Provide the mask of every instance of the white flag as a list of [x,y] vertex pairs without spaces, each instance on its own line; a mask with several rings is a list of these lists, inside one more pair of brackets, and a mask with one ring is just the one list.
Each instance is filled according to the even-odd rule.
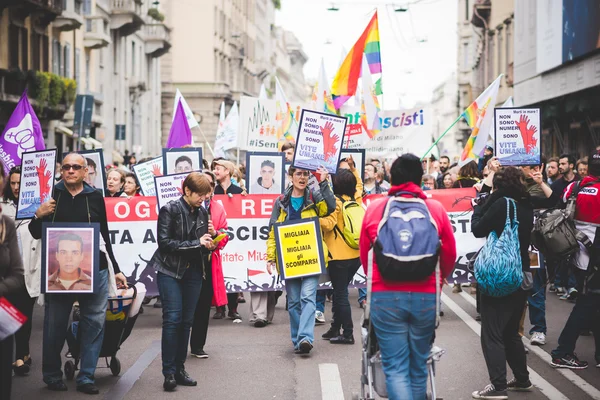
[[268,99],[268,98],[266,90],[264,83],[262,83],[260,89],[258,98],[261,99]]
[[237,102],[234,103],[223,123],[219,128],[216,136],[214,149],[215,157],[225,157],[225,151],[238,147],[239,114]]
[[177,88],[173,108],[173,120],[174,120],[178,102],[181,101],[186,118],[190,129],[199,126],[198,123],[194,117],[193,113],[190,108],[186,101],[179,90]]

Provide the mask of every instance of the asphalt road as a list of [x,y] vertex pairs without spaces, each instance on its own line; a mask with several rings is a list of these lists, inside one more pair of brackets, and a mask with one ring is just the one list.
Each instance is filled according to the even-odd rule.
[[[114,400],[185,399],[324,399],[328,400],[349,399],[360,390],[360,347],[358,343],[351,346],[333,345],[319,338],[328,328],[328,324],[315,327],[315,347],[309,358],[295,355],[289,337],[288,317],[281,297],[276,313],[274,324],[258,330],[247,323],[249,303],[240,305],[240,312],[244,320],[242,324],[234,324],[228,320],[211,320],[208,341],[205,351],[211,356],[207,359],[190,358],[186,364],[187,371],[200,382],[197,387],[179,387],[174,393],[163,393],[162,386],[160,347],[161,311],[148,306],[138,319],[133,332],[117,355],[123,367],[120,376],[114,377],[107,368],[98,368],[96,372],[97,384],[102,392],[97,398]],[[439,397],[452,400],[470,399],[472,391],[482,388],[489,382],[479,340],[479,324],[474,319],[476,315],[474,299],[467,288],[462,294],[452,294],[447,287],[443,298],[443,315],[435,343],[447,351],[437,365],[436,382]],[[574,372],[554,369],[549,364],[549,352],[556,346],[558,337],[573,305],[549,292],[547,306],[548,342],[544,347],[530,346],[528,361],[535,390],[529,393],[510,393],[510,399],[600,399],[600,368],[595,368],[593,337],[580,337],[577,350],[580,359],[589,361],[591,365],[587,370]],[[75,391],[75,382],[69,381],[69,392],[55,393],[47,390],[41,379],[41,353],[43,310],[36,306],[31,344],[33,367],[28,377],[13,377],[13,399],[66,399],[87,397]],[[350,294],[354,317],[356,327],[362,312],[356,304],[356,289]],[[331,303],[327,303],[326,318],[331,318]],[[530,326],[526,318],[526,334]],[[101,359],[98,366],[106,366]]]

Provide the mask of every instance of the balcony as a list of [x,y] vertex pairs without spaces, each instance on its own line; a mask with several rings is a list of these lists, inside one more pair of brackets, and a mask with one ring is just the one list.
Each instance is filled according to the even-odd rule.
[[119,31],[122,36],[127,36],[132,34],[140,29],[144,23],[142,16],[142,4],[141,0],[110,0],[111,14],[110,29]]
[[482,28],[486,28],[486,26],[489,21],[490,16],[491,12],[491,0],[476,0],[473,6],[474,10],[472,17],[471,22],[475,27]]
[[162,23],[151,23],[144,26],[146,42],[146,54],[150,55],[153,57],[160,57],[169,51],[171,47],[170,34],[170,29]]
[[83,24],[84,20],[82,15],[81,2],[77,2],[74,0],[63,0],[63,11],[61,15],[57,16],[54,22],[53,26],[61,31],[71,31],[80,28]]
[[86,29],[84,35],[84,47],[88,49],[99,49],[108,46],[111,42],[108,27],[108,22],[102,16],[93,16],[89,17],[86,17]]
[[63,12],[63,0],[2,0],[0,8],[10,8],[21,18],[25,18],[31,15],[34,15],[39,18],[39,22],[43,25],[47,25]]

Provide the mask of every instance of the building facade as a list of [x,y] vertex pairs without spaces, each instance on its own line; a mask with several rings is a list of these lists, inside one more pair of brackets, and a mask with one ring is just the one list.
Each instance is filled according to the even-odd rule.
[[[160,7],[165,13],[168,25],[176,27],[171,34],[173,48],[162,60],[162,143],[166,143],[171,126],[176,89],[179,89],[199,122],[199,128],[192,129],[195,144],[203,147],[207,158],[212,158],[210,148],[214,143],[218,122],[221,102],[225,102],[228,108],[243,96],[257,96],[263,82],[270,96],[275,94],[275,75],[280,79],[289,101],[305,100],[309,93],[307,89],[302,99],[304,80],[302,68],[307,59],[298,40],[291,34],[275,27],[275,5],[273,0],[204,0],[200,2],[193,0],[163,0]],[[206,18],[207,14],[214,18]]]
[[[18,68],[33,76],[37,71],[52,74],[68,83],[71,79],[76,85],[75,94],[93,96],[94,107],[91,128],[73,132],[74,118],[74,99],[64,94],[58,105],[51,107],[52,93],[44,100],[36,101],[36,90],[28,92],[40,110],[38,114],[45,134],[47,147],[57,147],[60,153],[76,150],[103,148],[106,163],[110,163],[127,149],[140,157],[158,154],[161,148],[160,65],[158,59],[170,49],[169,28],[160,20],[162,16],[149,3],[139,0],[30,0],[19,1],[5,0],[6,6],[1,8],[0,38],[8,28],[8,41],[0,40],[0,54],[8,54],[0,59],[0,70],[4,68],[13,73]],[[0,115],[0,124],[5,123],[12,110],[9,103],[4,102]],[[125,133],[124,140],[116,140],[114,133],[118,130]],[[7,65],[2,65],[2,60],[9,60]],[[20,88],[14,87],[12,91],[17,93]]]
[[[436,140],[450,127],[458,115],[463,111],[459,109],[458,98],[458,86],[456,74],[453,74],[434,90],[431,103],[431,110],[433,118],[433,139]],[[444,155],[450,157],[451,161],[461,154],[464,144],[460,136],[458,127],[455,124],[440,140],[437,145],[440,156]]]

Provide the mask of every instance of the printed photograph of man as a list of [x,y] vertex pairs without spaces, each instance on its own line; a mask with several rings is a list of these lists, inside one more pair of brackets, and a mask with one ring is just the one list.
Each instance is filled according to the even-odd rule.
[[175,162],[175,171],[173,172],[177,173],[192,172],[193,170],[193,164],[191,158],[185,155],[182,155],[177,158]]
[[282,194],[280,182],[279,184],[274,180],[275,176],[276,170],[274,161],[269,160],[264,160],[260,165],[260,176],[252,184],[250,190],[250,194]]
[[96,183],[97,169],[97,165],[95,161],[93,159],[86,157],[86,161],[88,166],[88,172],[84,180],[87,183],[94,188],[96,188],[95,183]]
[[58,291],[75,291],[92,292],[92,278],[83,271],[82,264],[85,258],[83,241],[82,237],[77,234],[71,233],[61,233],[57,240],[55,258],[58,264],[58,269],[48,277],[47,292]]

